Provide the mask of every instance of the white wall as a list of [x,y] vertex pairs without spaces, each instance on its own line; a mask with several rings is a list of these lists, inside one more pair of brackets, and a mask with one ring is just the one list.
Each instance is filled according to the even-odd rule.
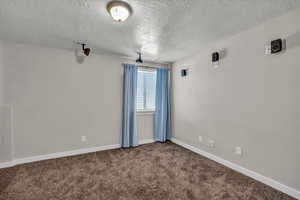
[[149,113],[145,112],[147,113],[138,113],[137,116],[137,127],[140,139],[142,140],[145,139],[153,139],[154,135],[154,113]]
[[2,47],[2,43],[0,40],[0,162],[10,160],[9,154],[10,156],[10,147],[11,146],[7,145],[6,136],[4,125],[4,114],[3,95],[3,68]]
[[[99,55],[92,55],[85,60],[82,64],[77,63],[74,52],[64,50],[28,45],[3,42],[3,47],[6,51],[3,51],[4,70],[5,80],[4,86],[5,96],[5,104],[11,105],[13,109],[13,121],[12,125],[13,129],[15,158],[21,158],[52,153],[99,146],[116,144],[120,143],[122,111],[122,74],[123,70],[120,64],[127,61],[122,58]],[[139,125],[140,135],[140,139],[153,139],[153,134],[147,129],[153,125],[153,120],[147,116],[139,116],[137,120],[142,121]],[[81,142],[81,136],[87,136],[87,142]]]
[[11,160],[12,155],[11,146],[11,133],[10,135],[11,129],[10,131],[11,126],[10,121],[10,117],[11,111],[9,106],[4,104],[4,65],[3,58],[4,60],[3,53],[3,45],[1,41],[0,42],[0,162],[3,162]]
[[[300,167],[300,73],[299,61],[300,49],[300,9],[267,22],[250,30],[214,43],[202,48],[198,54],[176,62],[173,66],[173,131],[174,137],[196,147],[238,164],[244,167],[276,180],[300,191],[300,177],[299,173]],[[287,51],[278,55],[265,55],[265,46],[270,40],[283,37],[287,39]],[[211,53],[226,48],[226,55],[217,69],[213,68],[211,62]],[[244,150],[243,157],[236,156],[233,149],[237,146],[241,146]],[[183,68],[189,68],[190,72],[188,78],[182,78],[179,71]],[[207,139],[215,140],[216,144],[215,148],[207,148]],[[197,139],[199,135],[203,136],[205,142],[201,143]]]
[[4,103],[3,102],[3,65],[2,50],[2,45],[3,47],[1,40],[0,43],[0,104]]

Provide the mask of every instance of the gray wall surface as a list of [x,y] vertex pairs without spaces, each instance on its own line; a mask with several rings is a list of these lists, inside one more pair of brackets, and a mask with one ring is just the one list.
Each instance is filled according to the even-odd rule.
[[[123,69],[121,64],[127,60],[111,56],[91,55],[81,64],[77,63],[74,52],[65,50],[22,44],[3,42],[2,47],[6,49],[3,53],[4,81],[4,105],[10,105],[3,110],[4,114],[1,121],[6,124],[7,131],[0,133],[6,137],[10,137],[12,133],[8,125],[12,122],[14,141],[13,150],[16,158],[21,158],[79,149],[120,143],[122,111],[122,77]],[[138,117],[141,140],[153,138],[153,118],[143,115]],[[0,160],[7,160],[5,156],[10,156],[11,151],[4,154]],[[87,142],[81,142],[81,136],[87,136]],[[13,108],[13,117],[10,116],[10,108]]]
[[11,144],[10,123],[10,107],[6,105],[4,105],[4,98],[3,100],[4,89],[3,84],[4,86],[4,76],[3,55],[2,57],[3,47],[1,40],[0,43],[0,162],[8,161],[11,160],[12,155],[11,148]]
[[[300,156],[300,67],[299,63],[300,47],[300,11],[299,9],[246,31],[204,47],[197,54],[179,61],[173,65],[173,133],[175,138],[225,159],[235,163],[294,188],[300,191]],[[265,55],[265,47],[270,40],[285,37],[287,45],[287,50],[277,55]],[[226,53],[218,68],[213,67],[211,61],[211,52],[225,49]],[[189,68],[189,74],[185,79],[179,75],[182,68]],[[238,156],[234,153],[236,145],[243,148],[243,157]],[[208,140],[215,140],[215,147],[211,148],[207,146]],[[202,136],[204,141],[199,143],[198,136]]]

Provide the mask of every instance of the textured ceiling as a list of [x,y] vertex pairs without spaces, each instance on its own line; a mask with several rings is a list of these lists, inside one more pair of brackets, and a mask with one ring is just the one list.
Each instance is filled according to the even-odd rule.
[[135,52],[140,49],[144,54],[146,59],[161,62],[171,62],[194,53],[202,46],[212,41],[244,30],[262,22],[272,17],[278,16],[294,8],[300,7],[300,0],[127,0],[133,9],[133,15],[125,23],[119,23],[112,20],[106,11],[107,0],[0,0],[0,39],[5,40],[30,43],[68,49],[75,48],[72,41],[86,41],[95,52],[106,54],[115,54],[121,56],[136,56]]

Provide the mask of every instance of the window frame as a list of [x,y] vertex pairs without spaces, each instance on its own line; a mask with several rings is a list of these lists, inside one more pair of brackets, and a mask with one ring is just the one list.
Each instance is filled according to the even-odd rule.
[[[155,106],[153,110],[152,109],[138,109],[136,106],[136,111],[138,115],[151,115],[155,113]],[[156,77],[156,69],[151,67],[149,67],[139,66],[138,68],[138,72],[141,71],[150,72],[154,72],[154,73]],[[144,101],[143,103],[144,105],[143,107],[145,108],[145,102],[146,104],[145,98],[143,99]],[[144,93],[144,98],[146,96],[145,94],[145,90]],[[155,86],[156,88],[156,85]]]

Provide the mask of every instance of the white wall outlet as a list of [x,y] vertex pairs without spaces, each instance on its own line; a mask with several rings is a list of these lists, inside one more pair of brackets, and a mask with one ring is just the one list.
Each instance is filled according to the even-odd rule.
[[213,148],[215,147],[215,141],[210,139],[209,138],[207,145],[208,147]]
[[202,136],[198,136],[198,140],[201,144],[203,141],[203,137]]
[[81,136],[81,140],[82,142],[86,142],[87,139],[86,136]]
[[235,154],[239,156],[242,156],[243,152],[241,147],[237,146],[236,148],[235,146]]

